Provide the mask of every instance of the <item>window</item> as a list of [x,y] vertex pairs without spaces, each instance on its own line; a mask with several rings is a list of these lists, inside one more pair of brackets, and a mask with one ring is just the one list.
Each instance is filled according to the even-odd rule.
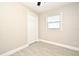
[[61,19],[61,15],[57,15],[49,17],[48,18],[48,28],[53,29],[57,29],[61,28],[61,23],[62,23]]

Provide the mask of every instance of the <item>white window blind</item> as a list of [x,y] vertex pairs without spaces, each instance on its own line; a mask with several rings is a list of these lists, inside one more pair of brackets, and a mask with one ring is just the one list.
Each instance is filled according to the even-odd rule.
[[61,19],[61,15],[56,15],[54,16],[48,17],[48,28],[55,29],[59,29],[61,26],[62,20]]

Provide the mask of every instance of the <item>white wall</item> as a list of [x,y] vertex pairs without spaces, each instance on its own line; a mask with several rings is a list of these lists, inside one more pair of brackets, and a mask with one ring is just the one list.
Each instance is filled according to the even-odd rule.
[[[49,41],[58,43],[67,45],[75,47],[78,47],[79,49],[79,25],[78,27],[79,23],[79,3],[71,3],[73,4],[65,5],[64,7],[57,9],[53,10],[53,9],[41,14],[40,13],[39,27],[39,38],[41,39],[48,40]],[[62,30],[53,30],[47,29],[47,33],[46,30],[46,17],[57,14],[61,13],[59,12],[63,12],[63,18],[64,24],[63,22]]]
[[24,6],[19,3],[0,3],[0,54],[1,54],[8,51],[12,49],[14,49],[21,46],[25,44],[27,44],[27,31],[26,33],[27,29],[26,25],[27,19],[27,15],[29,11],[30,13],[30,10]]

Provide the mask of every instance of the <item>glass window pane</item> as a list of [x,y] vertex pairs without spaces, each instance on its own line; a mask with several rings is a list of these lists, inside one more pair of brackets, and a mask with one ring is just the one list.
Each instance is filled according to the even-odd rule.
[[48,28],[60,28],[60,23],[58,22],[56,23],[48,23]]
[[48,22],[52,22],[61,21],[59,19],[59,15],[54,16],[48,17]]

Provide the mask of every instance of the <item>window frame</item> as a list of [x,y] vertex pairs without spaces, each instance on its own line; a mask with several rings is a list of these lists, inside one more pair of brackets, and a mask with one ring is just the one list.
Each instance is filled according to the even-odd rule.
[[[61,30],[62,29],[63,19],[63,12],[59,13],[61,14],[57,14],[49,16],[46,17],[46,31],[51,30]],[[48,28],[48,17],[57,16],[55,15],[59,15],[60,19],[60,21],[58,22],[60,22],[59,26],[61,27],[59,28]]]

